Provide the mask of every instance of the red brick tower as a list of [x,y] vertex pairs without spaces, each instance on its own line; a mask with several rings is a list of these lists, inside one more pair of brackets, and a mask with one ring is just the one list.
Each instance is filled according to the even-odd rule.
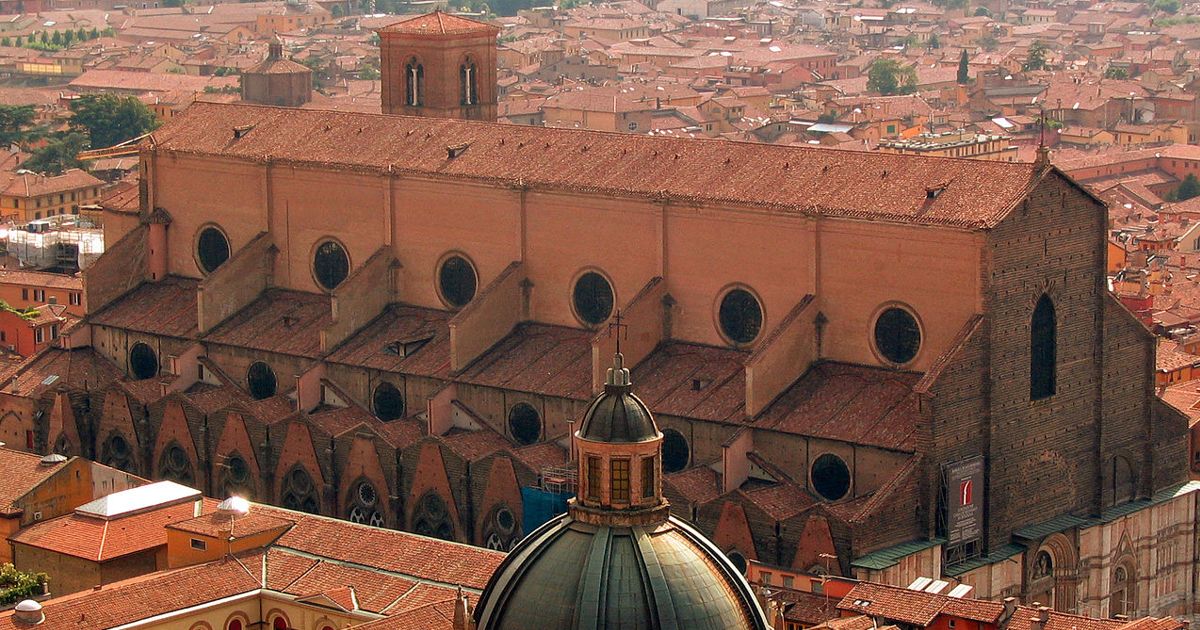
[[380,29],[382,89],[382,113],[494,121],[497,115],[496,65],[496,39],[500,29],[491,25],[437,11],[429,14],[406,19]]

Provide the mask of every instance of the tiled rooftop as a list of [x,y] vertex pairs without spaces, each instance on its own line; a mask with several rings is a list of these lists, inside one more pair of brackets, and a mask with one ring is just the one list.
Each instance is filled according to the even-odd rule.
[[[689,140],[439,119],[277,108],[197,102],[153,134],[158,152],[222,156],[239,159],[315,164],[327,168],[410,173],[505,184],[520,181],[526,186],[760,207],[780,211],[980,229],[996,225],[1018,203],[1037,172],[1033,164],[906,156],[709,140]],[[469,148],[450,158],[446,147],[466,144]],[[944,186],[944,191],[932,200],[927,191]],[[234,139],[234,127],[250,129]],[[889,195],[875,194],[886,185]]]
[[122,298],[115,301],[89,317],[91,323],[141,332],[179,338],[195,338],[198,332],[197,323],[197,280],[175,276],[169,276],[160,281],[144,283]]
[[22,452],[6,448],[0,448],[0,469],[3,473],[0,477],[0,514],[13,513],[16,509],[12,503],[36,487],[52,474],[62,468],[66,462],[49,465],[42,464],[40,455]]
[[[205,341],[219,344],[249,348],[262,351],[312,358],[320,356],[320,332],[333,322],[329,296],[278,289],[269,289],[258,298],[225,321],[206,335]],[[194,318],[195,306],[193,302],[192,309]]]

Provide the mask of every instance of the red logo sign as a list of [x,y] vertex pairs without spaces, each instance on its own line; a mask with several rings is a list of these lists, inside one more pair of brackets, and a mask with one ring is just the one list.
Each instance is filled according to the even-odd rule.
[[966,506],[971,505],[973,501],[973,484],[972,480],[968,479],[962,481],[960,487],[960,497],[961,505]]

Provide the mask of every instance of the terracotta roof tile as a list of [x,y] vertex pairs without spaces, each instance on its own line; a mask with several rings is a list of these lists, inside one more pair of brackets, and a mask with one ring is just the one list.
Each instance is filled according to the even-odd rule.
[[6,269],[0,269],[0,284],[8,284],[24,286],[55,288],[81,291],[83,287],[83,282],[80,276],[28,270]]
[[214,537],[224,537],[232,534],[241,537],[277,530],[281,533],[292,525],[294,521],[252,511],[248,514],[235,516],[225,513],[213,511],[197,517],[168,524],[166,528]]
[[688,501],[698,504],[702,504],[717,498],[721,493],[718,473],[708,466],[699,465],[680,472],[666,475],[663,480],[666,485]]
[[13,505],[15,501],[36,487],[51,475],[62,468],[67,462],[51,465],[42,465],[40,455],[18,451],[7,448],[0,448],[0,470],[5,471],[0,477],[0,513],[11,513],[18,510]]
[[[842,151],[713,140],[689,140],[453,120],[207,103],[196,103],[154,133],[157,151],[260,160],[270,156],[272,160],[378,172],[389,171],[503,184],[521,182],[526,186],[760,207],[782,211],[979,229],[997,225],[1023,197],[1039,171],[1034,164]],[[928,188],[948,184],[936,199],[928,199]],[[469,148],[450,158],[446,147],[466,144]],[[233,127],[251,129],[234,140]],[[889,195],[875,194],[886,185]]]
[[[449,339],[448,322],[452,314],[444,311],[400,305],[391,305],[377,318],[347,340],[330,354],[328,361],[406,374],[446,378],[449,371]],[[429,339],[420,349],[406,355],[396,350],[396,343],[420,339]]]
[[461,375],[461,380],[470,383],[581,400],[591,398],[591,340],[594,333],[590,331],[543,324],[526,323],[520,325],[511,333],[472,363]]
[[664,343],[635,367],[631,376],[638,396],[657,414],[697,418],[716,421],[744,421],[745,379],[744,362],[749,355],[744,351],[676,342]]
[[277,541],[276,546],[384,570],[421,580],[440,582],[447,585],[457,584],[480,590],[484,588],[489,577],[504,558],[504,554],[457,543],[448,542],[397,531],[364,526],[322,517],[308,516]]
[[[353,588],[359,608],[370,612],[381,613],[415,587],[417,582],[378,572],[321,561],[307,571],[297,579],[281,590],[285,592],[302,597],[323,593],[328,595],[342,588]],[[345,608],[352,610],[343,599],[330,596]],[[449,591],[452,597],[454,591]]]
[[205,338],[207,342],[248,348],[269,352],[313,358],[320,356],[319,333],[333,322],[329,296],[278,289],[270,289],[209,333]]
[[198,280],[176,276],[169,276],[158,282],[146,282],[121,298],[89,317],[89,321],[96,324],[135,331],[180,338],[192,339],[198,335],[196,297]]
[[485,23],[446,13],[439,10],[428,14],[408,18],[379,29],[378,32],[420,34],[454,34],[478,32],[486,32],[499,33],[499,28]]
[[123,375],[113,364],[90,348],[68,350],[55,347],[51,347],[29,358],[19,369],[4,391],[27,398],[37,398],[49,390],[64,386],[82,390],[100,390],[119,380]]
[[77,169],[70,169],[57,176],[47,176],[29,172],[18,175],[12,179],[6,189],[1,194],[22,197],[31,197],[63,192],[67,192],[84,188],[102,186],[104,182],[84,171]]

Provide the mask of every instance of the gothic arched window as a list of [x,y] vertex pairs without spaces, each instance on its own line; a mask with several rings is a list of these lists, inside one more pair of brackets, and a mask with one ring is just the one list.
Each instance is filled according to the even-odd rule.
[[483,533],[484,547],[499,551],[509,551],[521,537],[520,527],[513,511],[506,504],[500,504],[491,510],[483,525]]
[[1116,566],[1113,573],[1110,601],[1110,617],[1121,615],[1130,616],[1136,611],[1136,586],[1134,580],[1133,568],[1127,563],[1121,563]]
[[176,442],[171,442],[165,449],[160,457],[158,469],[158,479],[173,481],[185,485],[192,485],[194,481],[191,461],[183,447]]
[[281,502],[285,508],[313,514],[319,514],[319,502],[317,498],[317,489],[311,477],[303,467],[297,465],[287,474],[283,481],[281,495]]
[[1044,399],[1056,393],[1056,316],[1054,306],[1048,295],[1043,294],[1035,307],[1031,322],[1030,379],[1030,400]]
[[460,104],[464,106],[474,105],[478,103],[478,86],[477,67],[473,59],[468,57],[460,67]]
[[413,511],[413,531],[418,534],[449,541],[454,541],[454,529],[446,503],[440,496],[433,492],[428,492],[418,502]]
[[405,67],[405,105],[410,106],[420,106],[423,104],[424,90],[424,74],[423,65],[414,57],[408,61]]
[[365,479],[361,479],[352,486],[347,507],[347,519],[353,522],[382,528],[385,524],[383,513],[379,510],[379,495],[374,486]]
[[134,467],[133,450],[128,441],[120,433],[113,433],[105,442],[101,449],[101,463],[107,466],[131,473],[135,473]]
[[253,485],[251,481],[251,473],[249,465],[240,453],[234,452],[226,457],[222,472],[220,476],[220,485],[222,492],[222,497],[225,498],[236,495],[248,499],[253,497]]

